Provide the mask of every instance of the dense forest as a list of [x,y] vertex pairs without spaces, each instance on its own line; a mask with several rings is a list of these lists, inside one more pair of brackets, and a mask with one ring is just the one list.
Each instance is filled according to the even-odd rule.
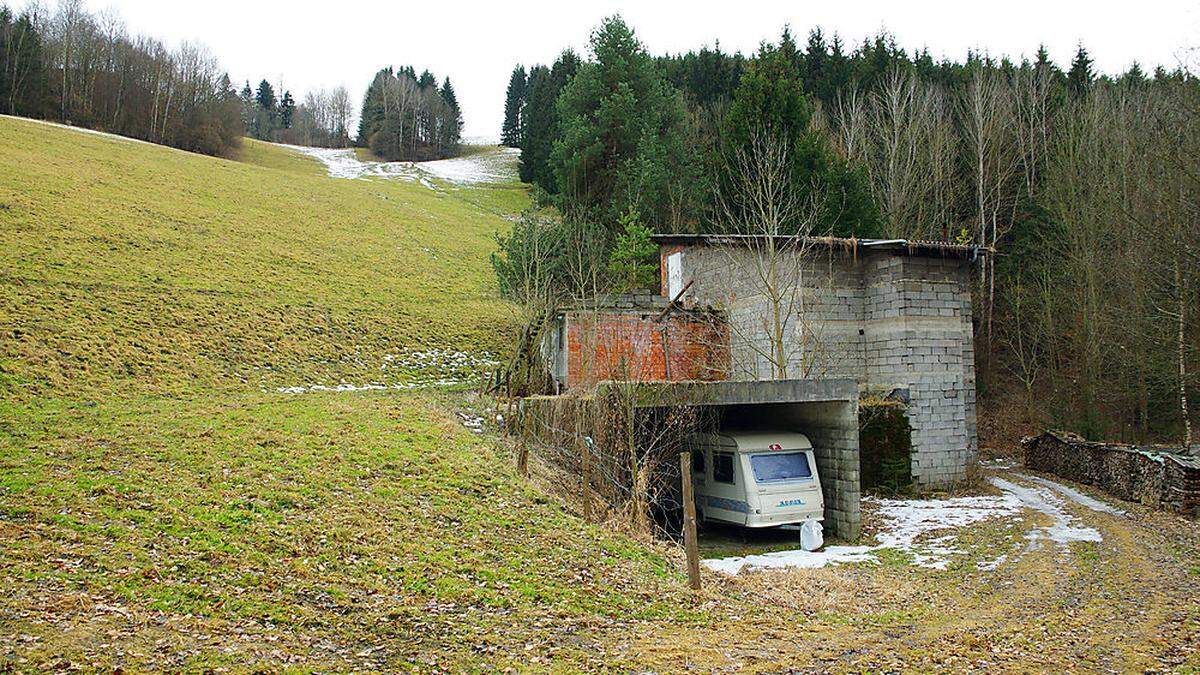
[[80,0],[62,0],[54,12],[44,12],[36,2],[19,13],[0,5],[0,111],[9,114],[48,119],[102,130],[193,151],[218,155],[227,154],[237,146],[243,133],[242,105],[233,85],[205,48],[187,42],[173,52],[153,38],[131,35],[113,12],[88,13]]
[[620,17],[612,17],[593,32],[587,58],[565,51],[553,65],[516,66],[508,84],[502,140],[521,151],[521,175],[562,217],[529,214],[504,238],[494,262],[504,291],[527,307],[550,306],[561,288],[580,296],[654,282],[654,247],[646,240],[649,231],[738,232],[749,226],[747,190],[769,159],[784,175],[778,194],[797,196],[777,227],[780,233],[944,240],[978,245],[992,251],[977,264],[975,303],[980,384],[984,396],[1001,391],[1033,420],[1099,435],[1132,439],[1189,437],[1200,368],[1200,220],[1200,88],[1190,72],[1157,68],[1147,74],[1136,62],[1118,76],[1098,75],[1083,45],[1064,71],[1040,48],[1032,60],[1015,61],[973,52],[964,62],[936,61],[925,51],[909,54],[884,34],[851,48],[817,30],[800,46],[788,31],[751,56],[723,53],[719,46],[672,56],[651,56]]
[[418,76],[411,66],[395,70],[386,67],[375,75],[364,98],[357,138],[358,145],[370,148],[374,154],[388,161],[403,160],[419,161],[449,157],[458,153],[463,119],[450,78],[445,78],[439,88],[436,77],[427,69]]

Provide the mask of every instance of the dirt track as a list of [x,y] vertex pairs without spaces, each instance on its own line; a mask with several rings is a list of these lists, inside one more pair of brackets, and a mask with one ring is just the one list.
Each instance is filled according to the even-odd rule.
[[[828,670],[841,671],[928,669],[932,668],[1067,671],[1156,671],[1200,668],[1200,555],[1200,524],[1126,503],[1114,504],[1128,511],[1128,516],[1107,515],[1068,501],[1069,513],[1102,533],[1103,541],[1031,547],[1024,535],[1034,527],[1049,524],[1047,515],[1029,511],[1017,522],[985,524],[959,534],[969,558],[940,571],[914,567],[901,560],[883,559],[880,565],[755,572],[727,579],[714,574],[707,580],[712,611],[723,619],[705,627],[647,626],[611,640],[604,657],[626,665],[671,672],[683,668],[761,672]],[[998,553],[1008,556],[994,571],[978,567]],[[1034,485],[1018,473],[995,474],[1022,485]]]

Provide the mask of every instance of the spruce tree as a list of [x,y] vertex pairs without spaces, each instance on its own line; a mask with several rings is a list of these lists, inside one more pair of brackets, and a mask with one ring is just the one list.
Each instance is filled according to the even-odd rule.
[[1092,66],[1093,62],[1083,45],[1080,44],[1067,75],[1068,89],[1072,95],[1077,97],[1085,94],[1090,90],[1094,77]]
[[619,15],[605,19],[591,37],[592,60],[580,65],[575,75],[560,94],[557,106],[560,115],[561,137],[553,145],[552,160],[566,213],[596,221],[613,231],[622,213],[635,208],[654,226],[675,225],[685,217],[684,206],[695,202],[688,197],[670,199],[696,189],[695,162],[685,143],[686,116],[681,95],[662,79],[657,65]]
[[45,97],[46,75],[42,52],[42,39],[28,9],[15,17],[7,7],[0,7],[0,111],[15,115],[32,116],[42,116]]
[[501,133],[501,144],[510,147],[516,147],[520,146],[521,112],[525,104],[527,79],[526,71],[523,65],[517,65],[511,75],[506,94],[504,117]]
[[556,103],[563,87],[574,77],[580,63],[578,55],[566,49],[552,67],[536,66],[529,70],[519,133],[521,151],[520,172],[521,180],[535,184],[552,194],[558,193],[558,184],[550,160],[554,142],[560,135],[559,117]]
[[256,118],[257,103],[256,103],[253,90],[248,79],[240,93],[241,113],[242,123],[246,133],[252,136],[256,136],[254,125]]
[[290,129],[291,127],[296,105],[290,91],[285,91],[279,105],[279,112],[278,116],[280,127],[284,129]]
[[1125,81],[1135,84],[1140,84],[1146,82],[1146,76],[1140,65],[1137,61],[1134,61],[1123,77]]
[[384,68],[376,73],[364,96],[356,139],[356,144],[360,147],[369,147],[372,135],[378,130],[382,120],[383,103],[382,98],[385,82],[393,76],[391,68]]
[[726,161],[722,175],[728,177],[723,189],[730,191],[730,201],[736,204],[738,195],[732,194],[734,185],[744,182],[735,180],[741,167],[737,159],[739,153],[752,152],[755,134],[770,134],[771,142],[787,143],[791,175],[792,191],[805,201],[811,196],[818,210],[819,234],[867,237],[878,235],[878,215],[862,172],[837,156],[822,133],[812,127],[813,106],[793,68],[793,55],[786,44],[778,47],[765,44],[748,67],[724,121],[722,135],[722,154]]
[[444,79],[440,93],[441,97],[446,104],[450,112],[447,123],[443,131],[443,142],[447,149],[455,148],[460,143],[463,121],[460,107],[450,80],[448,76]]
[[276,97],[272,85],[264,78],[258,86],[257,93],[255,99],[257,104],[262,110],[271,111],[275,110],[277,103]]

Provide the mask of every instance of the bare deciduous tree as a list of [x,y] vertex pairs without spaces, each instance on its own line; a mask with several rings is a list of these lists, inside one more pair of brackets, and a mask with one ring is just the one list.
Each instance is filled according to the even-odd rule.
[[[723,301],[730,314],[730,335],[736,370],[755,378],[767,375],[773,379],[814,376],[825,361],[819,358],[824,328],[808,307],[822,285],[818,262],[812,252],[819,211],[819,190],[815,185],[807,197],[800,197],[793,188],[792,156],[786,142],[766,127],[752,131],[748,145],[735,150],[727,160],[734,169],[731,180],[718,195],[718,212],[724,231],[733,233],[737,245],[719,248],[730,271],[729,279],[742,288],[729,288]],[[734,311],[733,304],[760,303],[760,312]],[[759,372],[762,365],[769,373]]]
[[[1014,199],[1011,181],[1017,169],[1016,138],[1011,87],[999,71],[976,66],[960,106],[970,165],[971,184],[974,195],[975,242],[979,245],[995,249],[1005,234],[1010,221],[1001,216],[1011,213]],[[985,333],[989,348],[985,353],[990,353],[996,289],[994,256],[981,256],[980,261],[980,284],[984,291],[984,307]]]

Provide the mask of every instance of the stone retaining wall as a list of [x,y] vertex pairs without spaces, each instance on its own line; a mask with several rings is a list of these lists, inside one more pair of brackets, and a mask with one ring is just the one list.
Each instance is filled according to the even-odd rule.
[[1169,452],[1161,448],[1149,449],[1126,445],[1091,442],[1072,434],[1047,432],[1022,441],[1026,467],[1088,485],[1093,485],[1119,498],[1179,513],[1192,518],[1200,516],[1200,459]]

